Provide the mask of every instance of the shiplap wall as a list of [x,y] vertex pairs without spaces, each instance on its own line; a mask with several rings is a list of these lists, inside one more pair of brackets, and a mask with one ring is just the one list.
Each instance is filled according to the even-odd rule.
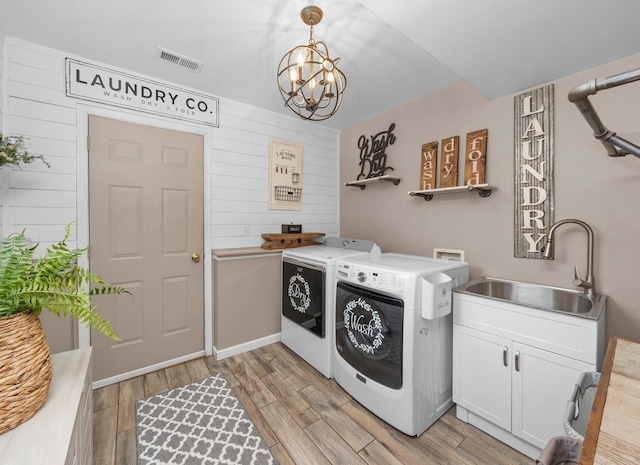
[[4,59],[4,51],[5,35],[0,28],[0,133],[2,133],[3,123],[3,118],[4,96],[4,86],[2,85],[3,81]]
[[[4,50],[5,36],[2,30],[0,30],[0,133],[3,133],[3,124],[4,122],[3,109],[5,105],[4,80]],[[0,237],[4,237],[3,218],[3,185],[4,187],[3,173],[0,171]]]
[[[213,249],[257,246],[262,243],[261,233],[280,232],[281,223],[302,223],[305,232],[321,231],[329,236],[339,234],[338,168],[339,131],[230,100],[220,97],[220,128],[214,128],[211,146],[210,190],[207,202],[211,216],[211,245]],[[87,103],[65,96],[65,56],[91,62],[91,57],[79,57],[7,36],[3,43],[4,70],[0,69],[5,95],[0,106],[5,134],[24,135],[32,152],[43,154],[53,167],[48,168],[39,162],[5,173],[9,188],[2,188],[4,234],[27,228],[27,234],[43,246],[60,239],[65,224],[78,218],[77,178],[87,174],[77,172],[78,104]],[[303,144],[302,211],[268,210],[268,151],[270,137]]]

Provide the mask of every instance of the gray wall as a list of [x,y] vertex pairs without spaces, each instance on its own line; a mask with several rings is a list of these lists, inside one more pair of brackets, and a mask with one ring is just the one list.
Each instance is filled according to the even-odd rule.
[[214,346],[219,360],[249,349],[246,345],[258,340],[272,337],[280,332],[281,291],[281,251],[270,252],[262,251],[248,251],[236,253],[220,250],[214,252],[213,284],[214,288],[214,313],[213,324]]
[[[557,230],[555,261],[514,258],[514,95],[491,101],[466,84],[460,82],[347,129],[341,133],[341,235],[349,237],[373,239],[386,251],[431,256],[435,247],[465,250],[472,278],[487,275],[572,288],[573,269],[576,264],[584,274],[586,263],[586,235],[583,229],[569,224]],[[553,82],[555,90],[555,219],[576,218],[589,223],[595,231],[595,268],[596,292],[608,294],[607,335],[640,340],[639,267],[640,261],[638,199],[640,195],[640,159],[630,155],[623,158],[609,158],[600,143],[592,137],[590,128],[566,95],[573,87],[584,82],[640,67],[640,54]],[[410,197],[406,192],[419,189],[420,150],[423,143],[460,135],[460,153],[464,154],[466,133],[488,127],[487,182],[500,188],[487,198],[481,198],[473,192],[438,196],[428,203],[420,197]],[[393,174],[403,178],[398,186],[386,183],[371,185],[364,190],[354,187],[344,187],[345,182],[355,180],[360,171],[357,141],[362,134],[368,137],[388,128],[391,123],[396,123],[396,142],[387,149],[388,165],[394,168]],[[640,98],[640,83],[634,83],[599,93],[591,99],[606,126],[620,135],[637,143],[640,120],[637,109]],[[461,177],[464,170],[463,159],[460,163]]]

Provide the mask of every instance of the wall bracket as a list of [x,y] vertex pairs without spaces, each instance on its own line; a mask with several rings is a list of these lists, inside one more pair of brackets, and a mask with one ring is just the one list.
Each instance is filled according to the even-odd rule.
[[595,109],[589,100],[589,95],[594,95],[599,91],[640,80],[640,68],[600,79],[596,79],[575,87],[568,93],[568,99],[574,103],[594,132],[593,134],[596,139],[600,140],[606,149],[609,156],[614,157],[624,156],[630,154],[640,157],[640,147],[619,136],[606,128],[600,119]]

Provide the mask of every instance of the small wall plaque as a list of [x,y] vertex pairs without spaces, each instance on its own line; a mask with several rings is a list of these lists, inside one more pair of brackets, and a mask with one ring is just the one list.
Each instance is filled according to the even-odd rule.
[[396,136],[393,132],[396,126],[393,122],[389,128],[376,134],[372,135],[368,138],[364,135],[361,135],[358,141],[358,148],[360,152],[359,160],[360,172],[357,178],[359,180],[372,178],[386,175],[386,171],[394,171],[392,167],[386,165],[387,161],[387,155],[386,150],[389,145],[393,145],[396,140]]
[[467,132],[466,141],[465,171],[464,174],[464,185],[476,185],[485,183],[486,163],[486,151],[487,145],[488,129],[484,129],[468,133]]
[[440,188],[449,187],[454,187],[458,185],[458,165],[459,135],[445,139],[443,139],[441,143],[442,145],[440,159],[440,179],[439,186]]
[[427,190],[436,188],[437,164],[437,158],[438,142],[434,141],[422,145],[421,155],[420,190]]

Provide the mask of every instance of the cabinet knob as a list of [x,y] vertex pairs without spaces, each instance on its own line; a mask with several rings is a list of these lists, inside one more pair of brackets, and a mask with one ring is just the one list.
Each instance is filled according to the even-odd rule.
[[520,371],[520,353],[519,351],[515,351],[515,369],[516,371]]
[[503,348],[503,364],[506,368],[508,365],[508,348],[509,347],[505,346]]

